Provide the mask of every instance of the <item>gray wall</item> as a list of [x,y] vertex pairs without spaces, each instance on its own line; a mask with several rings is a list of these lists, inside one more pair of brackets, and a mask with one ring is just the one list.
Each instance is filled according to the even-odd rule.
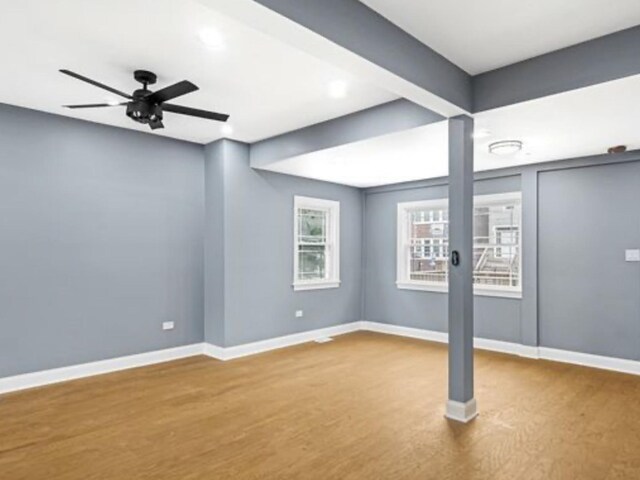
[[[446,332],[447,328],[447,293],[404,290],[398,289],[396,285],[397,206],[399,202],[447,198],[447,183],[442,184],[429,187],[406,188],[395,190],[372,190],[366,195],[365,222],[364,298],[365,296],[364,316],[366,320]],[[480,337],[520,343],[520,300],[514,299],[475,296],[475,335]],[[503,178],[477,181],[474,186],[476,195],[520,191],[520,176],[512,176]]]
[[[446,294],[396,289],[396,204],[402,201],[447,197],[446,179],[362,190],[249,168],[249,146],[228,140],[202,146],[8,106],[0,105],[0,377],[132,354],[203,341],[228,346],[364,319],[446,332],[447,302]],[[476,336],[507,341],[544,346],[640,360],[640,263],[624,263],[624,249],[640,247],[640,219],[635,207],[640,203],[640,154],[632,152],[624,155],[592,157],[481,174],[475,184],[476,195],[523,190],[523,255],[539,250],[534,261],[524,261],[524,300],[475,297]],[[293,195],[333,199],[341,202],[341,285],[339,289],[293,292]],[[161,331],[162,321],[176,321],[175,331]],[[305,310],[305,318],[295,319],[297,309]]]
[[[207,147],[207,190],[222,181],[224,192],[223,222],[224,234],[224,283],[222,287],[218,281],[206,284],[206,296],[219,296],[223,287],[224,309],[224,343],[213,334],[222,327],[210,324],[220,318],[215,315],[207,318],[207,340],[225,347],[333,325],[360,320],[362,216],[362,201],[360,191],[354,188],[252,169],[249,164],[249,146],[244,144],[225,140]],[[293,195],[302,195],[340,201],[341,285],[338,289],[293,292],[293,276]],[[206,248],[207,259],[221,255],[219,243],[208,241]],[[218,226],[220,212],[213,208],[206,218]],[[297,309],[304,310],[304,318],[294,318]]]
[[[640,201],[640,156],[637,151],[625,155],[588,157],[479,174],[475,184],[476,195],[523,189],[523,300],[475,296],[475,334],[479,337],[627,359],[640,360],[640,263],[624,262],[625,249],[640,249],[640,214],[636,211]],[[429,181],[366,190],[365,213],[364,315],[367,320],[440,331],[447,330],[447,294],[396,289],[396,206],[398,202],[444,198],[447,194],[446,179]]]
[[539,176],[539,323],[541,344],[550,347],[629,359],[640,360],[640,263],[625,262],[624,250],[640,248],[640,162],[543,172]]
[[[203,248],[202,233],[204,196],[202,147],[196,145],[23,109],[0,104],[0,377],[199,342],[203,340]],[[164,332],[161,328],[162,321],[175,320],[176,330]]]

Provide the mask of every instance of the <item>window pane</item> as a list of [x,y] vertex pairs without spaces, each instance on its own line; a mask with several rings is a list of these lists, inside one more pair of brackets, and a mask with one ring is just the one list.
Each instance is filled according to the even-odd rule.
[[474,214],[474,283],[481,285],[512,287],[520,287],[520,204],[504,204],[476,208]]
[[[487,286],[520,287],[520,222],[521,208],[519,202],[511,200],[506,203],[479,206],[474,208],[473,234],[474,238],[474,283]],[[448,209],[436,208],[409,211],[408,266],[409,279],[434,283],[444,283],[448,282],[449,255],[448,240],[449,234]]]
[[326,247],[323,245],[300,245],[298,252],[298,278],[301,280],[319,280],[327,278],[326,275]]
[[448,254],[448,211],[441,209],[435,209],[414,211],[410,213],[409,276],[410,280],[443,283],[447,282]]
[[326,243],[327,227],[327,211],[308,209],[298,209],[298,234],[300,243]]

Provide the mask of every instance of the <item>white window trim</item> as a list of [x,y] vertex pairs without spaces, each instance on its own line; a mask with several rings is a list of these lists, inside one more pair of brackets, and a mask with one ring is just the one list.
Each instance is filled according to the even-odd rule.
[[[340,235],[339,231],[340,225],[340,205],[338,201],[299,196],[294,196],[293,223],[293,254],[294,258],[293,267],[293,287],[294,291],[299,291],[338,288],[341,284],[340,277]],[[329,222],[327,228],[327,242],[330,246],[331,250],[329,257],[329,263],[327,266],[330,274],[327,279],[319,280],[299,280],[298,277],[298,209],[305,208],[324,210],[329,211]]]
[[[438,293],[448,293],[448,284],[409,280],[407,260],[408,256],[403,247],[408,244],[406,237],[408,233],[405,227],[408,221],[406,217],[411,210],[426,209],[448,208],[448,198],[431,200],[406,202],[397,203],[397,274],[396,285],[398,289],[424,291]],[[474,295],[481,296],[509,298],[522,299],[522,286],[513,288],[507,287],[474,286]],[[511,201],[521,202],[522,198],[521,192],[511,192],[507,193],[474,196],[474,206],[482,206]],[[520,265],[519,269],[522,283],[522,234],[520,233]],[[519,226],[522,233],[522,213]]]

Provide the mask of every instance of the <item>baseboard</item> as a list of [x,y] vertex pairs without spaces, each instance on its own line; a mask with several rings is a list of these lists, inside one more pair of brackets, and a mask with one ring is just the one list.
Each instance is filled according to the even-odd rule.
[[[224,347],[203,343],[195,344],[99,361],[2,378],[0,378],[0,394],[16,391],[77,379],[160,363],[203,354],[216,359],[225,361],[309,342],[326,337],[332,337],[358,331],[368,331],[443,343],[448,343],[448,333],[368,321],[355,322],[229,347]],[[474,338],[474,348],[521,356],[528,358],[549,360],[636,375],[640,375],[640,362],[636,361],[549,348],[529,346],[508,342],[479,338]]]
[[132,355],[77,365],[0,378],[0,394],[11,392],[77,379],[160,363],[203,354],[204,345],[201,343]]
[[[448,343],[448,333],[402,326],[374,322],[364,321],[361,322],[362,330],[399,336],[443,343]],[[486,350],[528,357],[529,358],[537,358],[537,347],[530,347],[514,343],[476,337],[474,340],[474,347],[478,349]]]
[[640,362],[638,361],[575,352],[544,347],[539,347],[539,358],[542,359],[602,369],[637,375],[640,375]]
[[361,321],[349,323],[283,336],[231,347],[222,347],[210,344],[206,344],[204,350],[205,354],[216,359],[225,361],[252,355],[286,347],[292,346],[317,340],[326,337],[332,337],[361,330]]
[[[475,337],[474,342],[474,348],[515,355],[527,358],[549,360],[636,375],[640,375],[640,361],[629,360],[549,348],[525,345]],[[367,321],[361,321],[362,330],[444,343],[448,343],[448,333]]]
[[441,332],[415,328],[369,321],[361,321],[361,330],[399,336],[443,343],[448,343],[448,334],[445,332]]

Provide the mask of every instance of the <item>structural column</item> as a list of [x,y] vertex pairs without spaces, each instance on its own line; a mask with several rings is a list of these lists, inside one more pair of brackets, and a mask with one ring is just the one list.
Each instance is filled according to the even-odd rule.
[[446,416],[451,419],[466,423],[477,416],[477,406],[474,396],[473,332],[474,328],[473,307],[473,187],[473,119],[467,116],[459,116],[449,119],[449,253],[450,251],[448,310],[449,336],[449,397]]

